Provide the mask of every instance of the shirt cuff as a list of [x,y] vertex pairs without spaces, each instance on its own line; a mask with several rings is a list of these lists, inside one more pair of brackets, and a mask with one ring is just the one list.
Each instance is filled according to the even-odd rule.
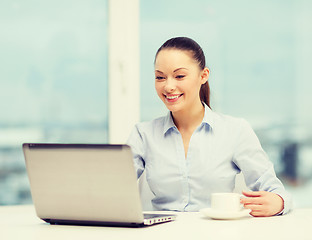
[[286,192],[281,194],[279,193],[275,193],[277,194],[283,199],[284,203],[284,208],[278,213],[275,215],[284,215],[288,213],[292,210],[292,199],[290,195]]

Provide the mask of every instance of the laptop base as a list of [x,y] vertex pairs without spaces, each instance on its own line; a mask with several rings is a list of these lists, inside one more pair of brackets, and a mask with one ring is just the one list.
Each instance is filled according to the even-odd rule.
[[152,220],[147,219],[145,220],[146,224],[142,223],[134,223],[128,222],[130,223],[124,222],[116,222],[96,221],[78,220],[74,220],[54,219],[41,219],[44,221],[52,225],[68,225],[87,226],[98,226],[105,227],[103,226],[112,227],[125,227],[134,228],[145,227],[157,224],[163,223],[174,220],[174,218],[170,218],[173,216],[171,215],[165,220],[167,221],[159,221],[158,223],[157,219],[150,219]]

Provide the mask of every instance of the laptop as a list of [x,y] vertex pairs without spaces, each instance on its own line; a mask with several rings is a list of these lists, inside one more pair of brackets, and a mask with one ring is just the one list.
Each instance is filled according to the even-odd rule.
[[32,198],[36,211],[38,217],[51,224],[93,225],[96,226],[117,226],[138,227],[151,225],[174,220],[177,217],[173,214],[143,214],[136,174],[135,172],[131,148],[127,145],[93,144],[78,144],[24,143],[23,148],[27,172],[29,178]]

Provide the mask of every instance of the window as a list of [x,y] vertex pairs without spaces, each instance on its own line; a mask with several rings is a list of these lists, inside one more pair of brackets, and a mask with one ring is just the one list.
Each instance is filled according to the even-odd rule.
[[11,204],[18,204],[31,202],[28,183],[21,146],[22,142],[49,142],[108,143],[108,36],[108,5],[107,1],[92,0],[88,1],[74,1],[70,0],[62,1],[18,1],[1,1],[0,6],[1,30],[0,47],[1,51],[0,60],[1,67],[0,76],[0,107],[1,111],[0,124],[0,205]]

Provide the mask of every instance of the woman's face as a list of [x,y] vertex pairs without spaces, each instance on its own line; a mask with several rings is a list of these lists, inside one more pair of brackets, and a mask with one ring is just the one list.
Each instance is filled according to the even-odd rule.
[[155,61],[155,86],[157,93],[160,98],[171,112],[176,112],[188,110],[200,103],[199,93],[201,85],[207,81],[209,73],[208,69],[201,70],[196,60],[192,59],[192,53],[187,51],[172,49],[164,49],[159,52]]

